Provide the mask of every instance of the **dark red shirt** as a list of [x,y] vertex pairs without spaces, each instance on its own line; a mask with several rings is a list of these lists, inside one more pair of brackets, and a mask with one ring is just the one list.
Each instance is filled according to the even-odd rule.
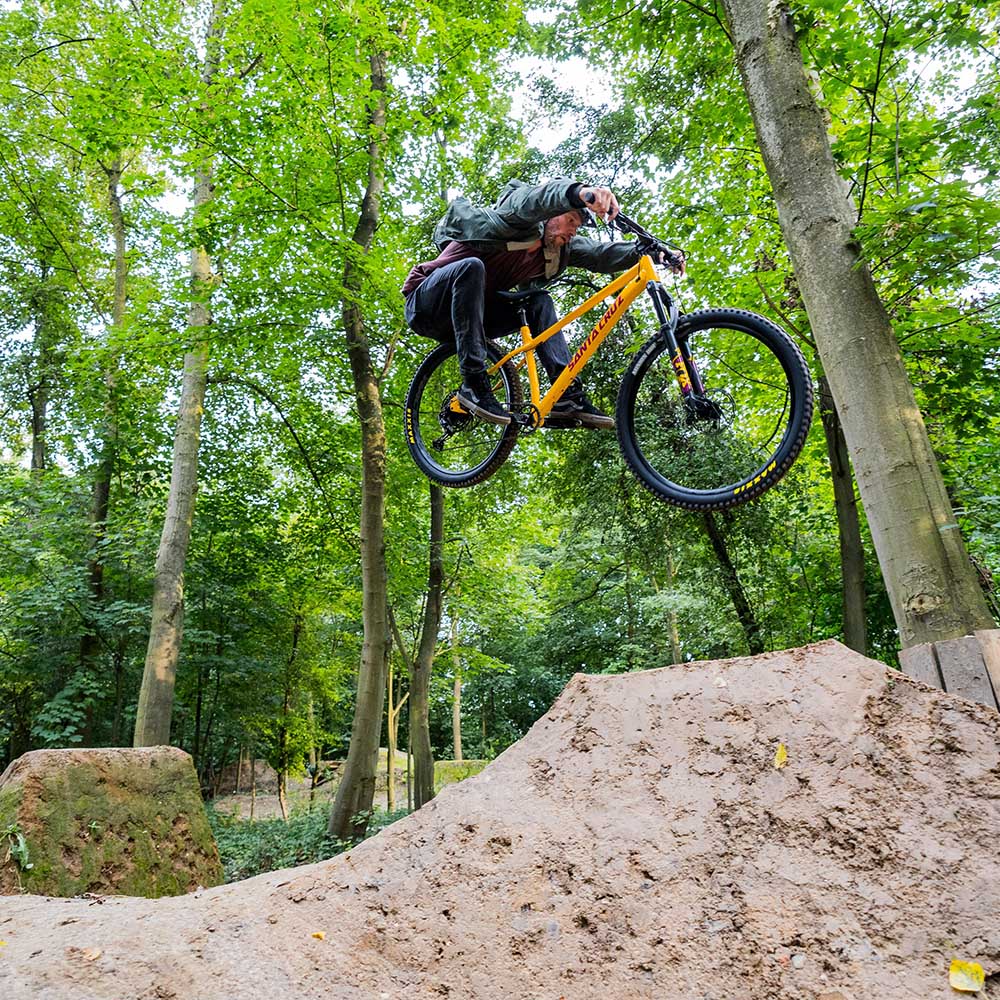
[[433,260],[419,264],[410,271],[402,287],[402,292],[405,297],[418,287],[433,271],[457,261],[471,257],[478,257],[485,265],[485,290],[488,297],[496,292],[510,289],[544,275],[545,271],[545,259],[542,242],[541,239],[529,249],[503,251],[486,254],[474,250],[466,244],[455,241],[449,243],[438,257]]

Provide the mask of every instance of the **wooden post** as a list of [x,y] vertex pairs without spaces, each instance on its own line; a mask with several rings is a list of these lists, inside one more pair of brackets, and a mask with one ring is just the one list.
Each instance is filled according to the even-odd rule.
[[977,630],[974,634],[954,639],[921,644],[900,651],[900,663],[905,674],[950,693],[984,704],[996,710],[1000,707],[1000,630]]
[[974,633],[979,641],[988,675],[992,684],[993,692],[1000,707],[1000,630],[979,630]]

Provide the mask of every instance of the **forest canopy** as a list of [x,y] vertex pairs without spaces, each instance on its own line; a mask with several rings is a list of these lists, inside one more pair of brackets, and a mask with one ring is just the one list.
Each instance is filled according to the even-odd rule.
[[[433,753],[490,758],[524,734],[575,672],[619,672],[845,637],[844,571],[861,599],[852,645],[893,664],[900,640],[861,505],[848,568],[834,490],[838,470],[853,501],[856,491],[823,430],[833,402],[813,424],[802,456],[779,487],[749,506],[706,518],[658,503],[627,473],[612,433],[552,430],[527,437],[487,485],[444,493],[440,544],[431,545],[431,488],[405,451],[401,404],[419,360],[435,345],[406,328],[400,286],[411,265],[435,256],[430,233],[452,196],[491,204],[507,180],[564,176],[611,187],[629,215],[686,250],[689,273],[673,287],[684,310],[721,305],[763,313],[794,336],[822,390],[823,367],[786,245],[721,6],[657,0],[524,3],[418,0],[402,10],[370,0],[312,4],[86,0],[65,6],[31,0],[0,12],[0,296],[0,767],[33,747],[130,745],[133,737],[186,378],[202,378],[189,544],[183,564],[183,618],[169,739],[193,754],[205,788],[245,750],[296,773],[312,753],[339,759],[349,751],[364,633],[361,522],[366,425],[354,352],[362,348],[384,424],[385,648],[393,663],[394,703],[405,698],[427,617],[429,564],[437,551],[442,607],[429,642],[428,732]],[[790,9],[812,92],[824,114],[833,157],[857,208],[854,234],[890,318],[966,546],[995,617],[993,574],[1000,566],[1000,331],[997,290],[1000,207],[998,4],[808,1]],[[656,326],[650,309],[634,308],[586,375],[594,401],[611,410],[625,362]],[[592,275],[573,271],[553,291],[566,309],[593,293]],[[399,716],[401,747],[410,739],[406,707]]]

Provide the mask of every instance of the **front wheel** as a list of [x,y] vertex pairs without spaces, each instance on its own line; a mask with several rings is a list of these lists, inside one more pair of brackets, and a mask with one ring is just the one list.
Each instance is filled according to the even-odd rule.
[[741,310],[717,309],[698,311],[681,317],[676,336],[689,365],[692,358],[705,390],[702,396],[682,390],[667,344],[658,336],[646,343],[633,360],[620,386],[616,408],[616,427],[623,458],[640,481],[653,495],[686,509],[708,511],[732,507],[760,496],[782,477],[802,450],[812,417],[813,395],[809,370],[797,346],[785,332],[765,318]]
[[[467,487],[482,482],[497,471],[513,449],[519,432],[519,424],[499,425],[482,421],[465,410],[456,399],[462,380],[454,345],[442,344],[428,355],[417,370],[407,393],[405,405],[405,432],[407,446],[414,461],[424,474],[439,484],[452,487]],[[495,396],[503,407],[517,411],[522,401],[521,385],[513,364],[509,362],[490,376]],[[499,346],[487,340],[487,352],[490,366],[502,357]]]

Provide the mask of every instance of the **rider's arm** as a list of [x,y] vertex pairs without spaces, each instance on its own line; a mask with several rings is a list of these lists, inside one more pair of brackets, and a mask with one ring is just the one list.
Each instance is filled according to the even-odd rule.
[[510,182],[503,191],[494,209],[506,224],[516,228],[532,225],[584,206],[584,202],[579,192],[588,188],[576,181],[565,178],[556,178],[538,185],[532,185],[516,180]]
[[625,270],[635,265],[642,255],[642,250],[637,242],[626,240],[619,240],[608,242],[601,242],[577,235],[568,243],[569,255],[568,265],[600,273],[613,273]]
[[666,264],[673,272],[683,275],[686,270],[684,254],[678,249],[658,251],[654,249],[644,248],[640,243],[628,240],[617,240],[609,242],[601,242],[577,235],[568,244],[569,257],[567,266],[580,267],[594,272],[605,273],[615,273],[635,265],[644,253],[650,253],[655,264]]

